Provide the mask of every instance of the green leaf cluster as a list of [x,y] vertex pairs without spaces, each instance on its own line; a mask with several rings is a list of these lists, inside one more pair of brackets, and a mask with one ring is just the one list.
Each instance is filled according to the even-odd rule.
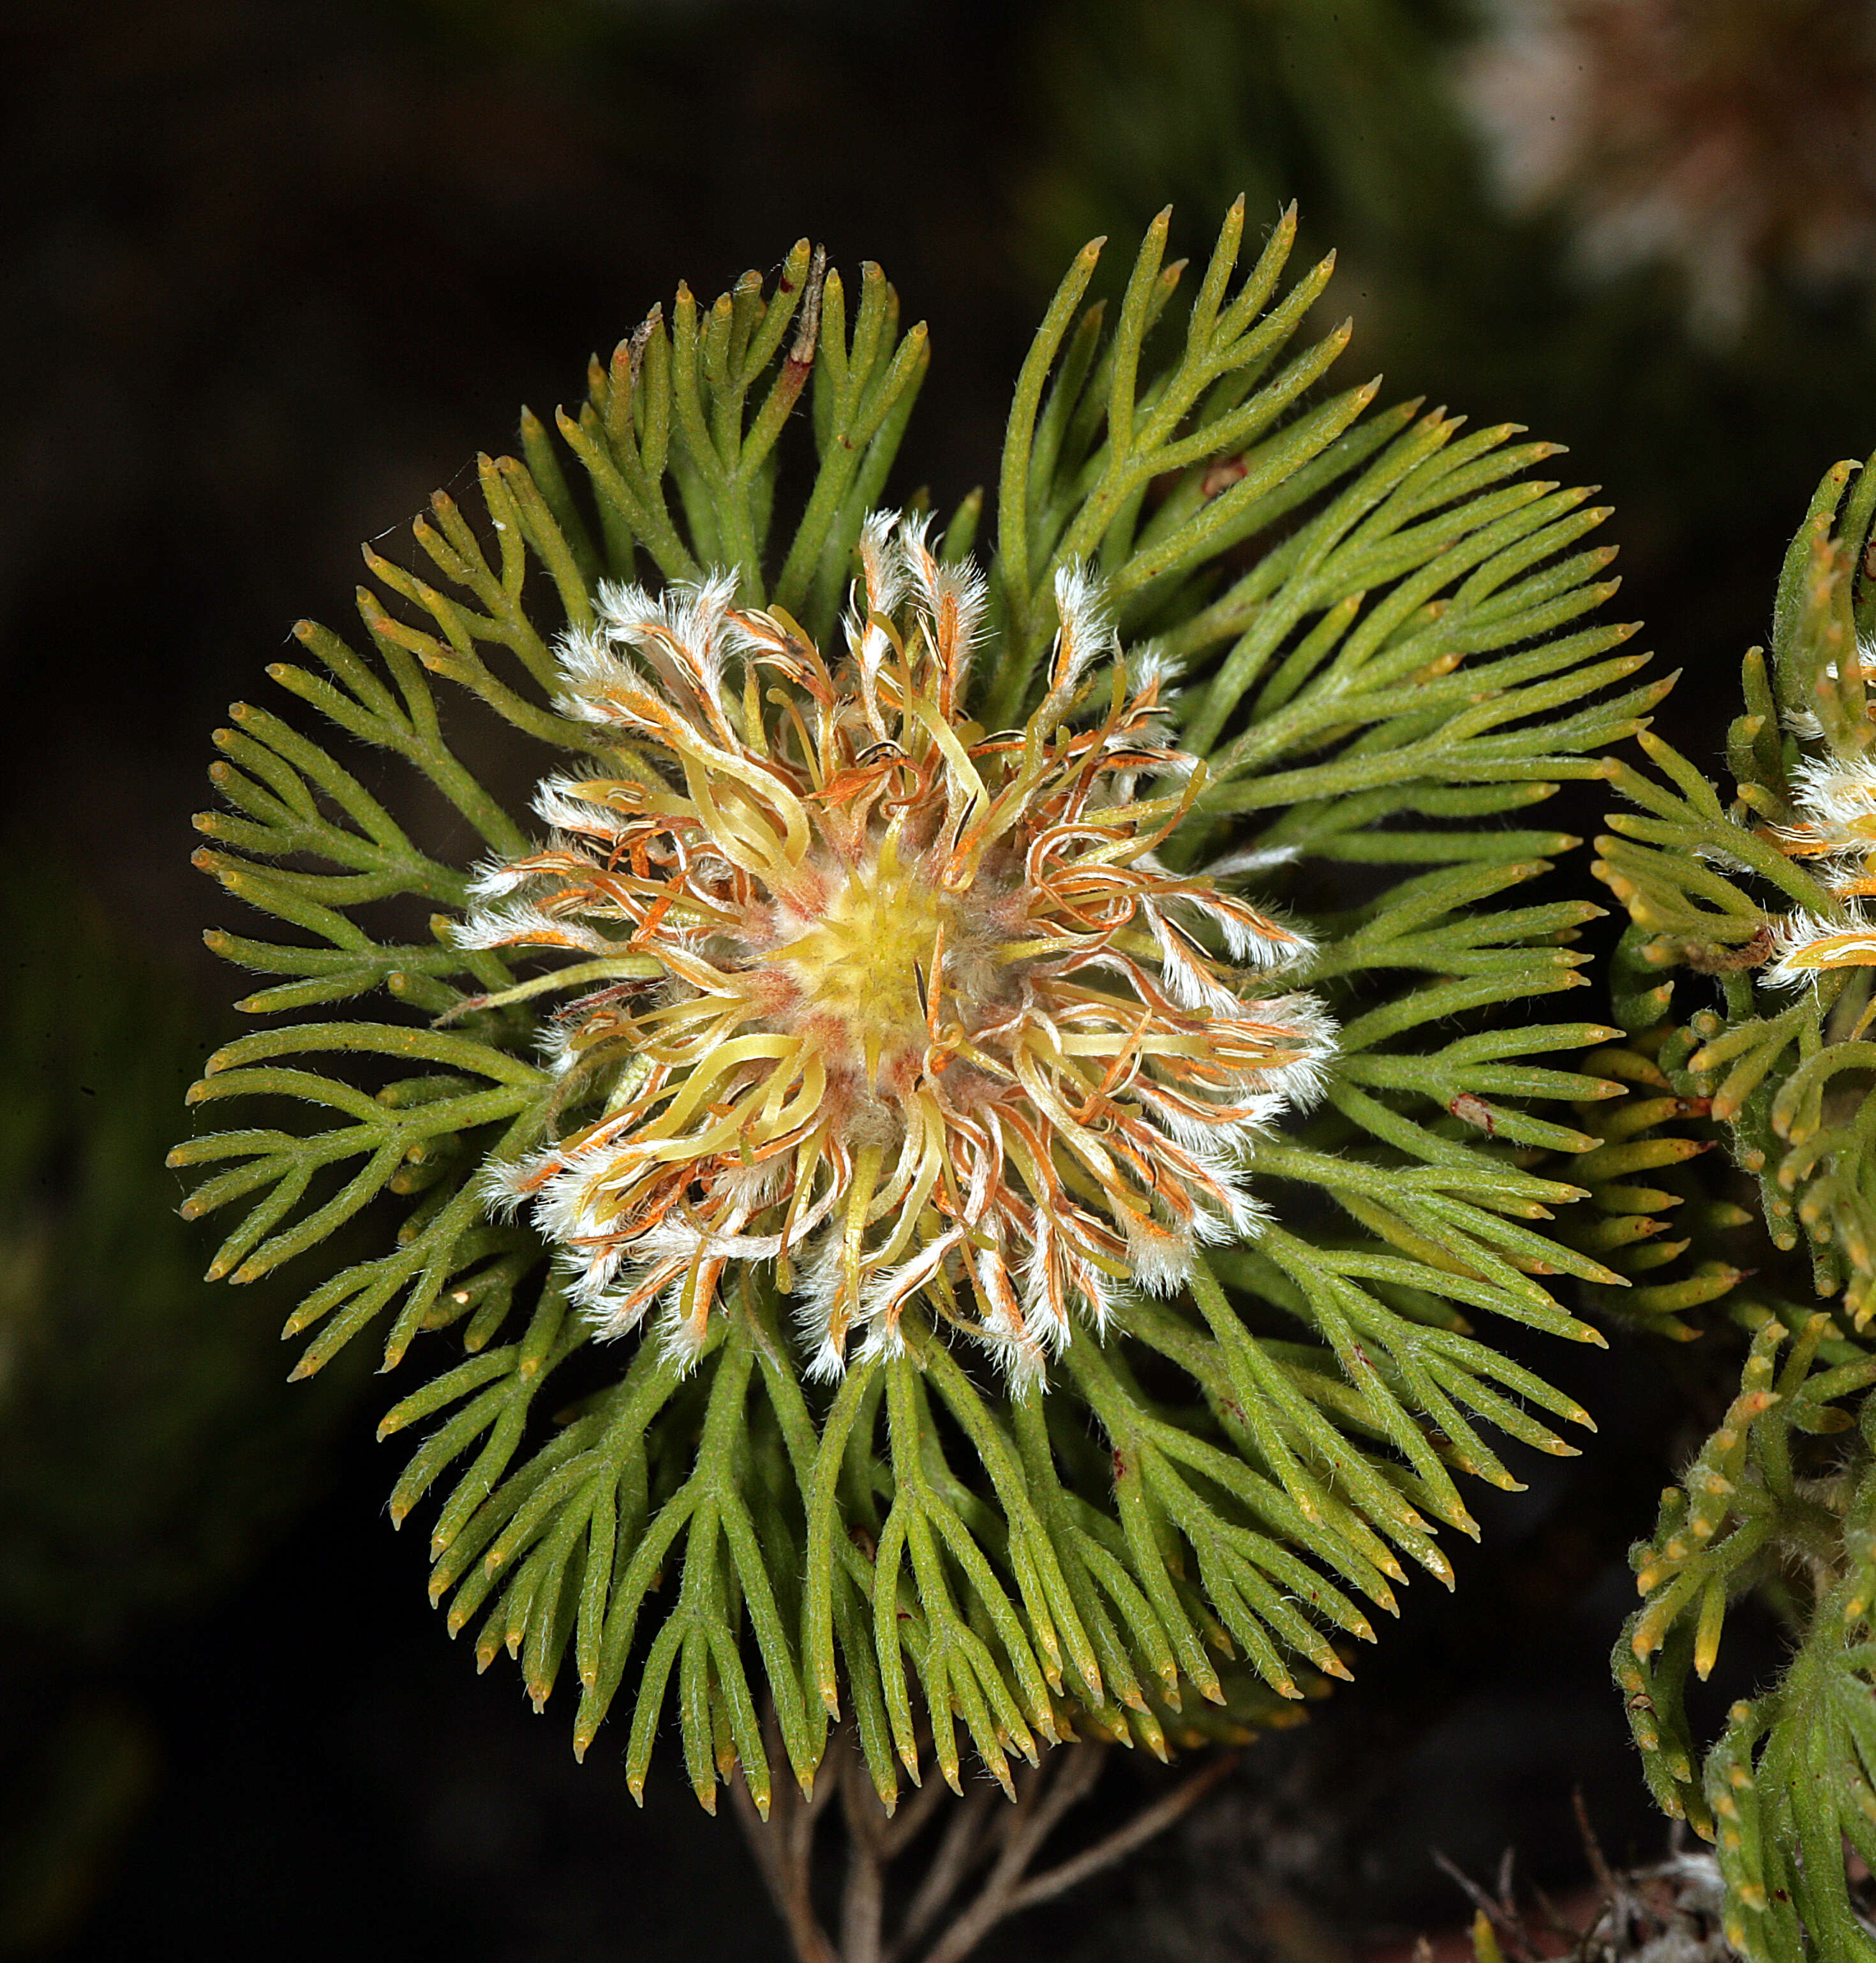
[[1640,739],[1659,777],[1611,758],[1604,774],[1640,811],[1611,815],[1595,869],[1631,916],[1614,966],[1616,1018],[1634,1030],[1654,1025],[1681,999],[1692,999],[1670,1077],[1677,1093],[1705,1100],[1729,1131],[1733,1158],[1757,1180],[1766,1223],[1781,1250],[1807,1245],[1819,1295],[1842,1292],[1859,1324],[1876,1305],[1876,1100],[1869,1097],[1876,1047],[1865,1039],[1876,965],[1826,970],[1794,993],[1769,988],[1762,976],[1781,917],[1794,911],[1852,927],[1857,913],[1806,860],[1787,855],[1769,828],[1800,823],[1793,779],[1803,762],[1869,757],[1876,738],[1858,645],[1876,626],[1876,584],[1867,556],[1876,509],[1876,470],[1840,463],[1825,476],[1785,559],[1770,656],[1755,648],[1743,659],[1744,712],[1731,723],[1726,752],[1736,791],[1730,807],[1697,765],[1650,734]]
[[[1871,1723],[1872,1604],[1876,1596],[1876,1360],[1823,1315],[1781,1305],[1751,1342],[1736,1398],[1679,1483],[1664,1493],[1655,1535],[1631,1552],[1644,1602],[1624,1630],[1614,1664],[1650,1785],[1662,1808],[1712,1840],[1727,1888],[1728,1939],[1753,1963],[1876,1956],[1876,1930],[1852,1901],[1845,1848],[1868,1862],[1876,1848],[1876,1731]],[[1733,1706],[1724,1731],[1702,1759],[1685,1710],[1686,1681],[1714,1669],[1730,1607],[1750,1591],[1772,1604],[1793,1633],[1794,1654],[1772,1688]]]
[[1599,1317],[1660,1337],[1688,1342],[1702,1333],[1695,1311],[1727,1299],[1751,1272],[1738,1266],[1733,1237],[1756,1217],[1733,1200],[1710,1190],[1698,1161],[1720,1142],[1707,1100],[1676,1092],[1668,1069],[1683,1064],[1692,1038],[1663,1025],[1590,1052],[1583,1062],[1624,1094],[1615,1102],[1579,1102],[1576,1120],[1594,1142],[1570,1164],[1570,1175],[1587,1190],[1586,1204],[1565,1217],[1558,1231],[1568,1244],[1605,1263],[1622,1278],[1624,1288],[1587,1285],[1584,1305]]
[[[1876,1925],[1846,1862],[1876,1854],[1869,1606],[1875,1593],[1876,1360],[1865,1334],[1876,1292],[1870,1251],[1876,1224],[1876,1098],[1869,1094],[1876,1050],[1862,1039],[1875,970],[1826,969],[1796,991],[1772,988],[1763,975],[1788,914],[1853,927],[1857,910],[1791,844],[1805,821],[1805,766],[1858,766],[1876,748],[1859,649],[1876,618],[1868,552],[1876,508],[1876,472],[1841,463],[1826,475],[1785,558],[1769,658],[1756,648],[1744,659],[1744,706],[1727,740],[1731,804],[1694,763],[1648,735],[1640,740],[1658,775],[1611,761],[1605,774],[1639,812],[1612,815],[1596,869],[1631,917],[1615,960],[1615,1013],[1653,1059],[1661,1089],[1684,1113],[1689,1145],[1710,1128],[1730,1151],[1679,1174],[1679,1193],[1637,1196],[1638,1212],[1679,1197],[1722,1318],[1750,1333],[1737,1393],[1679,1484],[1664,1494],[1655,1535],[1632,1551],[1643,1603],[1625,1629],[1614,1662],[1650,1785],[1663,1808],[1711,1838],[1726,1888],[1728,1939],[1753,1963],[1876,1956]],[[1687,1685],[1715,1669],[1730,1610],[1749,1594],[1774,1611],[1789,1632],[1791,1656],[1772,1686],[1733,1705],[1720,1737],[1702,1752],[1686,1715]],[[1727,1179],[1755,1196],[1773,1247],[1752,1257],[1761,1280],[1714,1257],[1715,1235],[1746,1224]],[[1832,1311],[1807,1311],[1785,1292],[1808,1281]]]
[[[772,1703],[790,1776],[810,1782],[835,1712],[851,1712],[883,1798],[932,1764],[957,1784],[967,1746],[1007,1782],[1011,1756],[1089,1731],[1160,1751],[1281,1718],[1345,1663],[1413,1564],[1449,1580],[1439,1528],[1475,1532],[1459,1478],[1516,1484],[1493,1435],[1554,1453],[1586,1414],[1474,1329],[1477,1315],[1597,1340],[1547,1285],[1557,1274],[1616,1290],[1624,1276],[1554,1228],[1584,1186],[1531,1166],[1599,1143],[1552,1109],[1615,1087],[1555,1059],[1617,1035],[1597,1021],[1531,1019],[1539,999],[1585,985],[1576,937],[1596,908],[1535,886],[1576,840],[1506,825],[1642,727],[1664,684],[1624,687],[1641,661],[1589,615],[1612,591],[1587,495],[1529,475],[1554,448],[1326,383],[1345,328],[1291,354],[1329,277],[1326,262],[1284,287],[1291,216],[1242,269],[1243,205],[1233,209],[1181,321],[1162,219],[1146,236],[1113,320],[1085,300],[1097,246],[1070,267],[1017,382],[999,476],[976,715],[991,727],[1023,714],[1054,628],[1053,573],[1072,559],[1098,568],[1130,642],[1152,638],[1186,678],[1175,711],[1208,777],[1172,854],[1254,852],[1268,891],[1310,918],[1318,951],[1295,975],[1337,1008],[1341,1052],[1322,1110],[1255,1158],[1272,1224],[1199,1272],[1185,1299],[1127,1302],[1105,1339],[1079,1332],[1041,1391],[1015,1396],[912,1322],[907,1358],[855,1367],[833,1391],[807,1382],[765,1273],[752,1273],[688,1375],[647,1344],[598,1355],[532,1230],[486,1217],[483,1174],[604,1099],[608,1081],[550,1076],[533,1061],[534,1002],[557,982],[454,946],[468,850],[515,854],[525,835],[488,781],[523,782],[590,738],[556,709],[556,635],[588,622],[598,582],[736,569],[743,600],[782,607],[825,637],[843,599],[863,519],[880,501],[927,358],[877,268],[864,270],[856,303],[803,242],[770,288],[752,274],[708,309],[683,291],[591,372],[578,411],[521,418],[518,456],[479,459],[476,508],[438,495],[414,527],[415,568],[368,552],[361,647],[309,623],[274,681],[336,729],[323,745],[287,716],[241,706],[219,742],[205,866],[284,933],[210,943],[271,980],[242,1006],[276,1020],[210,1058],[197,1105],[241,1097],[258,1116],[178,1148],[175,1162],[205,1170],[190,1209],[243,1209],[211,1272],[245,1283],[313,1250],[388,1193],[408,1202],[390,1247],[320,1274],[290,1322],[309,1372],[375,1324],[390,1368],[422,1333],[460,1326],[432,1379],[394,1406],[383,1429],[422,1433],[392,1505],[399,1520],[434,1494],[432,1594],[486,1661],[508,1648],[539,1704],[572,1664],[581,1750],[617,1707],[634,1792],[673,1702],[688,1779],[706,1805],[734,1768],[764,1805],[773,1776],[759,1708]],[[947,558],[971,549],[981,504],[971,493],[942,533]]]

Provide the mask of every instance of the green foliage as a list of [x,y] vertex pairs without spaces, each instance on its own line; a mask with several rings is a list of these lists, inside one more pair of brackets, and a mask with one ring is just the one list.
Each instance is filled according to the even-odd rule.
[[1611,759],[1605,774],[1642,812],[1612,815],[1595,869],[1631,914],[1614,970],[1617,1019],[1637,1029],[1657,1021],[1675,1001],[1676,969],[1712,979],[1681,987],[1682,996],[1709,998],[1688,1017],[1669,1077],[1677,1092],[1704,1100],[1729,1129],[1733,1158],[1759,1181],[1762,1206],[1775,1244],[1788,1251],[1806,1241],[1819,1295],[1846,1291],[1846,1306],[1859,1325],[1876,1305],[1876,1100],[1868,1096],[1876,1047],[1863,1040],[1876,965],[1823,969],[1794,991],[1767,985],[1764,972],[1785,922],[1804,917],[1853,931],[1859,918],[1853,901],[1778,840],[1812,818],[1803,802],[1801,767],[1866,763],[1876,741],[1857,645],[1876,607],[1876,586],[1865,556],[1876,507],[1876,472],[1842,463],[1827,474],[1787,556],[1778,595],[1770,665],[1756,648],[1744,658],[1745,712],[1730,725],[1727,755],[1737,788],[1729,809],[1697,767],[1653,736],[1641,744],[1667,783]]
[[1701,1333],[1692,1312],[1729,1297],[1749,1272],[1737,1266],[1727,1244],[1755,1217],[1733,1201],[1708,1193],[1695,1162],[1717,1144],[1706,1100],[1676,1094],[1663,1062],[1674,1062],[1676,1042],[1683,1062],[1686,1040],[1663,1026],[1589,1053],[1583,1064],[1627,1093],[1619,1101],[1579,1103],[1576,1119],[1595,1143],[1570,1164],[1571,1175],[1588,1190],[1586,1203],[1564,1218],[1559,1233],[1569,1244],[1608,1263],[1627,1285],[1619,1289],[1591,1285],[1584,1298],[1598,1315],[1665,1337],[1690,1341]]
[[[1860,950],[1858,835],[1830,786],[1861,783],[1876,742],[1858,648],[1874,603],[1868,558],[1876,474],[1841,464],[1827,475],[1785,559],[1769,664],[1756,648],[1744,661],[1745,713],[1731,725],[1727,754],[1736,790],[1730,808],[1694,764],[1647,735],[1642,744],[1666,781],[1613,761],[1607,773],[1644,815],[1613,815],[1597,869],[1631,915],[1615,964],[1617,1018],[1649,1035],[1663,1085],[1696,1122],[1708,1113],[1756,1198],[1774,1247],[1755,1258],[1765,1275],[1718,1287],[1727,1262],[1707,1260],[1725,1317],[1753,1332],[1737,1394],[1679,1484],[1665,1494],[1655,1536],[1633,1551],[1643,1602],[1616,1649],[1615,1667],[1651,1788],[1664,1809],[1712,1838],[1727,1891],[1728,1938],[1753,1963],[1876,1956],[1876,1926],[1846,1859],[1875,1853],[1870,1606],[1876,1595],[1875,1359],[1865,1334],[1876,1294],[1871,1256],[1876,1203],[1872,1047],[1862,1039],[1875,971]],[[1686,1716],[1687,1683],[1715,1669],[1729,1609],[1749,1593],[1775,1611],[1791,1634],[1792,1656],[1772,1687],[1733,1706],[1723,1734],[1702,1756]],[[1707,1180],[1695,1250],[1746,1214]],[[1844,956],[1848,964],[1775,976],[1775,953],[1807,943]],[[1807,1279],[1834,1312],[1807,1311],[1781,1292]]]
[[[486,1221],[479,1178],[610,1090],[535,1065],[530,989],[497,959],[451,945],[470,834],[506,857],[524,836],[466,760],[491,757],[490,710],[537,773],[590,737],[555,710],[555,632],[588,621],[595,581],[736,568],[742,601],[782,607],[824,638],[844,597],[862,519],[881,499],[927,355],[877,268],[866,269],[850,325],[842,282],[800,245],[770,293],[752,274],[707,310],[684,291],[592,372],[579,413],[521,420],[520,458],[480,459],[479,512],[439,495],[415,530],[423,575],[373,554],[358,604],[369,654],[309,623],[298,632],[314,663],[270,672],[367,752],[346,764],[278,716],[242,706],[224,733],[204,862],[230,892],[298,930],[287,942],[210,937],[273,982],[242,1006],[284,1017],[380,991],[385,1020],[284,1020],[216,1053],[194,1097],[259,1099],[271,1122],[194,1138],[174,1161],[211,1168],[191,1211],[247,1202],[212,1272],[245,1283],[309,1250],[386,1192],[411,1198],[395,1247],[319,1279],[291,1319],[309,1372],[377,1323],[389,1368],[423,1331],[464,1325],[438,1373],[389,1412],[382,1431],[425,1430],[392,1501],[399,1521],[435,1491],[431,1593],[486,1662],[505,1646],[540,1705],[572,1661],[581,1750],[623,1694],[627,1779],[639,1791],[669,1698],[701,1801],[737,1766],[762,1807],[773,1779],[758,1702],[771,1701],[790,1772],[810,1781],[835,1715],[850,1710],[883,1798],[932,1761],[957,1785],[966,1740],[1007,1785],[1011,1756],[1089,1731],[1160,1752],[1281,1718],[1332,1676],[1414,1564],[1450,1580],[1438,1529],[1476,1532],[1455,1475],[1516,1483],[1487,1433],[1567,1452],[1546,1417],[1587,1423],[1576,1404],[1473,1333],[1466,1311],[1595,1341],[1539,1277],[1623,1278],[1550,1228],[1582,1186],[1528,1169],[1531,1148],[1573,1154],[1596,1142],[1544,1110],[1608,1093],[1603,1078],[1546,1060],[1614,1037],[1600,1023],[1528,1020],[1540,999],[1581,985],[1583,901],[1517,895],[1577,842],[1554,831],[1499,829],[1641,726],[1665,684],[1628,688],[1627,629],[1583,624],[1611,589],[1586,495],[1528,475],[1554,450],[1408,405],[1369,414],[1377,384],[1325,390],[1345,328],[1286,354],[1329,275],[1326,261],[1283,289],[1291,217],[1241,273],[1242,204],[1233,210],[1180,328],[1163,219],[1147,233],[1112,325],[1084,299],[1098,248],[1070,267],[1017,383],[999,479],[989,634],[973,713],[993,728],[1024,713],[1053,629],[1053,569],[1078,558],[1098,568],[1130,641],[1152,636],[1191,678],[1175,711],[1210,775],[1172,856],[1252,849],[1320,943],[1297,975],[1341,1014],[1341,1054],[1323,1111],[1255,1156],[1273,1224],[1198,1273],[1185,1301],[1129,1300],[1107,1340],[1079,1332],[1043,1391],[1012,1395],[908,1318],[908,1356],[856,1365],[832,1393],[807,1382],[765,1274],[752,1271],[688,1375],[643,1343],[608,1377],[528,1229]],[[374,748],[411,767],[431,793],[412,805],[452,856],[421,850],[370,789]],[[970,549],[981,500],[971,493],[944,531],[947,558]]]
[[[1844,1863],[1846,1844],[1867,1862],[1876,1844],[1876,1731],[1871,1729],[1872,1601],[1876,1600],[1876,1398],[1862,1396],[1859,1421],[1841,1402],[1876,1383],[1876,1359],[1835,1331],[1827,1316],[1789,1309],[1766,1321],[1749,1347],[1737,1396],[1679,1484],[1664,1494],[1655,1535],[1631,1553],[1644,1603],[1625,1628],[1614,1660],[1651,1790],[1664,1810],[1713,1839],[1728,1892],[1728,1938],[1755,1963],[1876,1956],[1876,1929],[1853,1907]],[[1773,1689],[1733,1707],[1725,1731],[1702,1762],[1691,1735],[1684,1702],[1688,1674],[1708,1678],[1716,1662],[1730,1605],[1754,1590],[1779,1608],[1797,1639],[1792,1658]]]

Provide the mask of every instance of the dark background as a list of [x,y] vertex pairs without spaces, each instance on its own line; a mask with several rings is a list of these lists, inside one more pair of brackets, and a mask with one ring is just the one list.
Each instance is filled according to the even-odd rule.
[[[1110,232],[1116,257],[1169,199],[1179,249],[1202,252],[1230,197],[1246,189],[1255,232],[1299,196],[1307,248],[1344,247],[1329,318],[1355,315],[1346,370],[1561,440],[1615,505],[1630,611],[1684,681],[1663,726],[1711,761],[1746,643],[1764,635],[1780,551],[1823,467],[1876,443],[1866,267],[1825,285],[1794,274],[1769,235],[1749,307],[1724,334],[1689,321],[1684,282],[1661,263],[1592,282],[1573,269],[1569,210],[1504,216],[1449,85],[1472,18],[1440,0],[14,0],[1,27],[0,477],[0,865],[8,1018],[0,1116],[0,1957],[557,1959],[782,1955],[734,1827],[704,1821],[666,1769],[637,1812],[607,1740],[576,1768],[560,1711],[534,1721],[505,1665],[481,1681],[423,1606],[422,1548],[390,1535],[382,1503],[396,1466],[369,1439],[389,1392],[357,1368],[287,1392],[279,1299],[197,1287],[205,1245],[174,1219],[175,1178],[156,1169],[198,1057],[229,1027],[229,977],[200,949],[200,928],[233,910],[188,866],[209,732],[232,696],[273,693],[261,672],[303,613],[344,625],[359,539],[396,531],[479,450],[512,443],[515,410],[578,397],[584,367],[684,277],[707,296],[810,232],[843,267],[880,259],[935,348],[899,483],[930,482],[941,508],[993,473],[1009,383],[1061,264],[1089,233]],[[1124,1875],[1017,1926],[991,1954],[1331,1960],[1361,1936],[1455,1918],[1429,1844],[1483,1872],[1509,1842],[1554,1886],[1579,1875],[1569,1794],[1580,1782],[1616,1853],[1659,1848],[1605,1666],[1629,1590],[1621,1553],[1704,1421],[1704,1363],[1621,1343],[1607,1356],[1542,1360],[1597,1412],[1604,1436],[1586,1459],[1531,1468],[1526,1495],[1485,1497],[1489,1558],[1464,1558],[1454,1598],[1424,1586],[1358,1681],[1302,1733],[1259,1744],[1211,1811]],[[1770,43],[1775,133],[1805,102]],[[1742,198],[1777,168],[1777,143],[1736,160]]]

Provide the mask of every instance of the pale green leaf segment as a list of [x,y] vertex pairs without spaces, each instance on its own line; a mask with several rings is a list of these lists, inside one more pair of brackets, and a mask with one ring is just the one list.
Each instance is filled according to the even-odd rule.
[[[537,1704],[570,1673],[582,1750],[619,1703],[635,1793],[673,1702],[689,1779],[706,1806],[735,1766],[763,1805],[776,1776],[811,1779],[836,1712],[850,1712],[882,1797],[974,1750],[996,1775],[1073,1728],[1165,1750],[1282,1718],[1333,1676],[1414,1564],[1450,1579],[1438,1529],[1475,1532],[1455,1475],[1514,1484],[1488,1433],[1556,1453],[1578,1407],[1471,1330],[1480,1312],[1580,1340],[1594,1334],[1554,1300],[1545,1278],[1621,1279],[1547,1231],[1579,1187],[1528,1169],[1531,1157],[1594,1142],[1541,1109],[1611,1087],[1546,1059],[1611,1037],[1599,1023],[1544,1016],[1544,998],[1579,985],[1581,902],[1517,896],[1575,841],[1513,819],[1641,726],[1665,684],[1623,687],[1640,661],[1589,616],[1611,591],[1586,495],[1530,475],[1554,449],[1324,381],[1346,328],[1293,351],[1329,267],[1284,283],[1291,213],[1242,269],[1240,206],[1179,321],[1163,218],[1146,235],[1114,318],[1084,301],[1098,248],[1070,267],[1018,383],[998,492],[990,630],[972,713],[993,728],[1024,714],[1054,629],[1053,569],[1079,559],[1103,573],[1130,645],[1152,637],[1184,668],[1183,740],[1211,768],[1180,854],[1259,847],[1272,866],[1261,889],[1308,912],[1323,952],[1304,975],[1343,1019],[1342,1055],[1323,1110],[1257,1154],[1272,1225],[1198,1273],[1186,1299],[1134,1302],[1105,1341],[1079,1334],[1041,1391],[1017,1398],[909,1318],[912,1354],[855,1367],[832,1392],[806,1383],[766,1273],[755,1273],[688,1374],[646,1343],[595,1359],[531,1231],[485,1217],[477,1169],[523,1151],[606,1087],[553,1082],[533,1062],[529,1004],[475,1007],[518,980],[499,959],[450,946],[468,858],[518,850],[524,833],[467,760],[493,756],[476,701],[535,745],[516,784],[592,736],[556,714],[554,635],[587,620],[601,577],[667,581],[733,566],[744,600],[782,607],[827,639],[926,369],[926,338],[871,265],[854,296],[803,243],[768,288],[753,274],[707,309],[684,291],[601,365],[555,439],[524,411],[519,458],[479,459],[478,511],[438,495],[415,526],[416,570],[367,552],[364,651],[311,624],[274,679],[353,740],[346,764],[278,716],[242,706],[223,733],[204,862],[231,892],[293,930],[281,943],[213,935],[213,946],[271,979],[243,1006],[284,1019],[214,1056],[196,1097],[255,1100],[269,1122],[194,1138],[176,1162],[209,1169],[190,1211],[245,1203],[212,1272],[247,1281],[326,1241],[386,1189],[413,1198],[392,1251],[370,1253],[366,1224],[293,1318],[308,1372],[373,1324],[392,1366],[419,1333],[458,1326],[454,1359],[388,1413],[381,1430],[422,1436],[392,1502],[396,1520],[435,1494],[433,1595],[486,1660],[507,1647]],[[428,788],[411,808],[452,850],[433,858],[369,788],[387,751]],[[973,493],[942,534],[949,558],[971,548],[981,502]],[[788,1763],[770,1763],[758,1712],[766,1688]]]

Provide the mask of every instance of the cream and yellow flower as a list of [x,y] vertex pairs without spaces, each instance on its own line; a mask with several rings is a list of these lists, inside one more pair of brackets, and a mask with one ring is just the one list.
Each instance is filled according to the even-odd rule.
[[729,576],[654,596],[635,587],[602,589],[595,628],[564,638],[565,713],[604,732],[607,763],[548,778],[535,804],[553,835],[538,851],[484,869],[464,941],[477,947],[569,951],[579,959],[525,989],[584,988],[553,1023],[552,1055],[572,1106],[604,1091],[601,1113],[499,1177],[504,1199],[527,1203],[575,1273],[574,1295],[604,1332],[632,1329],[657,1302],[665,1341],[694,1354],[736,1264],[765,1262],[794,1295],[819,1373],[839,1374],[853,1350],[892,1352],[913,1303],[983,1340],[1018,1375],[1037,1372],[1081,1316],[1099,1328],[1118,1289],[1176,1288],[1197,1246],[1253,1230],[1245,1165],[1255,1130],[1313,1094],[1332,1047],[1332,1025],[1306,992],[1259,993],[1251,980],[1307,953],[1304,937],[1209,878],[1169,871],[1154,853],[1190,809],[1204,773],[1168,741],[1157,663],[1123,661],[1094,581],[1071,569],[1056,581],[1060,621],[1043,701],[1023,728],[986,732],[964,708],[986,595],[975,569],[938,562],[920,524],[873,519],[837,668],[782,610],[737,608]]
[[1800,911],[1772,923],[1775,959],[1765,972],[1774,985],[1791,985],[1810,979],[1824,969],[1876,965],[1876,924],[1855,901],[1876,894],[1876,756],[1830,757],[1805,761],[1793,773],[1796,823],[1767,826],[1767,834],[1788,857],[1823,860],[1822,880],[1830,891],[1849,903],[1843,918]]

